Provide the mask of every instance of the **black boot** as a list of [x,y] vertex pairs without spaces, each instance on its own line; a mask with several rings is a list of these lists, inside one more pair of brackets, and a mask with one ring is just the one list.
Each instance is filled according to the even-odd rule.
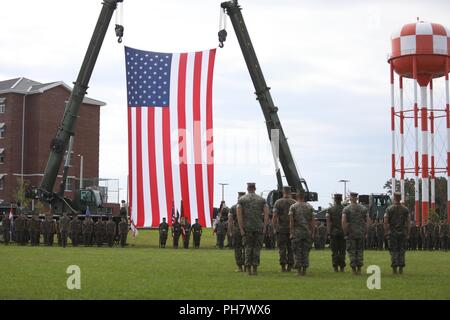
[[293,267],[290,263],[287,267],[286,271],[288,272],[292,272],[291,271]]
[[338,267],[336,266],[333,267],[334,271],[334,272],[338,272]]
[[341,266],[343,267],[340,267],[340,272],[345,272],[345,267]]
[[257,275],[257,266],[253,266],[253,270],[252,275]]
[[283,264],[281,266],[281,272],[286,272],[287,270],[286,271],[286,266],[287,265]]
[[399,267],[399,271],[398,269],[399,273],[399,274],[403,274],[403,267]]

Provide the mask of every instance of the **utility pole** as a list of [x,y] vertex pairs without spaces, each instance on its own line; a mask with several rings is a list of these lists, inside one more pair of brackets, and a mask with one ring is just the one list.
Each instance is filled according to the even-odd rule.
[[218,184],[222,186],[222,201],[224,201],[224,188],[226,185],[230,185],[227,183],[220,183]]
[[350,182],[350,180],[340,179],[342,180],[340,180],[337,182],[344,183],[344,201],[348,200],[347,199],[347,197],[346,186],[347,182]]

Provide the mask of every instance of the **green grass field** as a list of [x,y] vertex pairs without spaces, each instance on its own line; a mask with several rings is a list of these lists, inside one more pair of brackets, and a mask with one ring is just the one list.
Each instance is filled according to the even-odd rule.
[[[403,276],[395,276],[391,274],[389,252],[366,251],[363,276],[352,276],[348,270],[344,273],[334,273],[330,265],[330,251],[311,251],[310,268],[307,277],[298,278],[295,273],[280,273],[278,262],[278,254],[276,250],[263,250],[261,254],[261,265],[257,277],[235,272],[233,251],[228,249],[219,250],[214,248],[215,241],[210,230],[205,230],[202,242],[202,248],[198,250],[187,249],[158,248],[157,231],[141,231],[136,239],[129,237],[128,248],[80,248],[39,247],[0,246],[0,299],[205,299],[352,299],[450,299],[450,253],[438,252],[407,252],[407,267]],[[368,290],[366,284],[368,276],[365,272],[368,265],[379,265],[382,273],[380,290]],[[65,283],[70,275],[66,273],[68,265],[78,265],[81,269],[81,290],[68,290]]]

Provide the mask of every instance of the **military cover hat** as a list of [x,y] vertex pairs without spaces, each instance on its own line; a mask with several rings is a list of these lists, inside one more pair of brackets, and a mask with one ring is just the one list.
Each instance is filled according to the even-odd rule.
[[252,182],[248,182],[247,185],[248,188],[255,188],[256,187],[256,183]]
[[342,200],[343,196],[342,194],[337,193],[335,194],[334,194],[333,198],[336,200]]
[[293,189],[289,186],[283,186],[282,188],[283,192],[291,192],[292,190]]
[[358,193],[356,192],[350,192],[350,196],[353,197],[357,197],[358,195]]

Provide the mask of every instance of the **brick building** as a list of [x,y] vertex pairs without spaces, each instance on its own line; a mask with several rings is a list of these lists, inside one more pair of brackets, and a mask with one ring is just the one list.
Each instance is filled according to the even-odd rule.
[[[23,173],[24,180],[39,187],[49,155],[50,142],[55,136],[72,89],[63,82],[56,82],[44,84],[24,78],[0,81],[0,203],[5,203],[13,202]],[[72,198],[72,192],[79,184],[81,156],[83,156],[83,178],[96,178],[99,174],[99,153],[100,107],[106,104],[103,102],[86,97],[81,105],[75,129],[75,135],[65,196]],[[63,165],[61,167],[54,191],[58,190],[62,175]]]

